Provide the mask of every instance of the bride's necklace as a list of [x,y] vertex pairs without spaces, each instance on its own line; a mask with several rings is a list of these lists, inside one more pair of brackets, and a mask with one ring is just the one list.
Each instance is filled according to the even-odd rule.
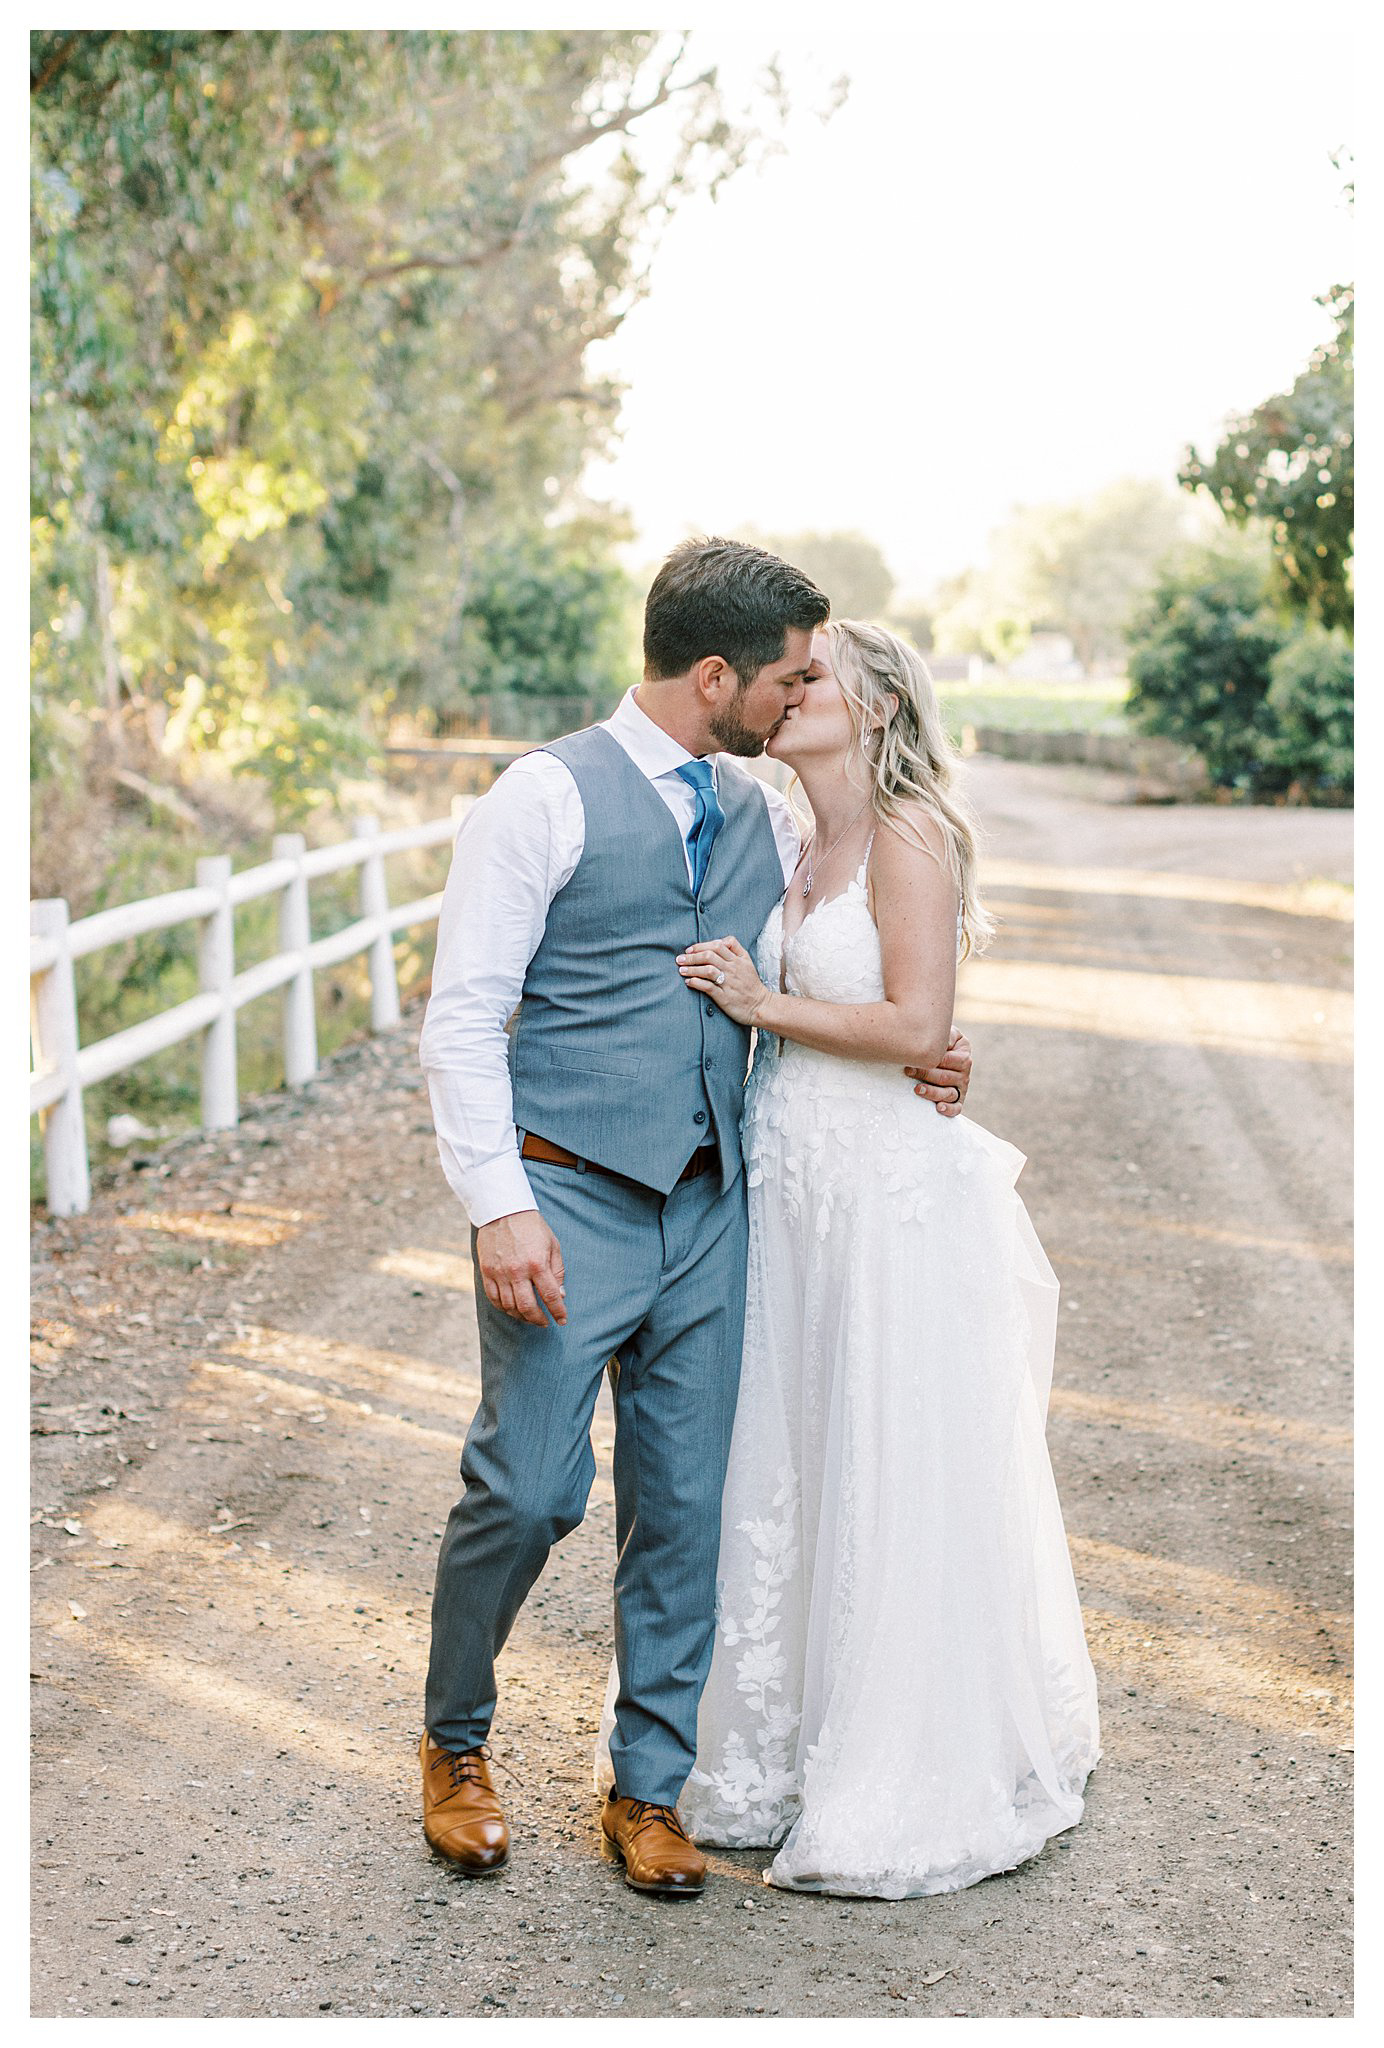
[[815,865],[823,864],[839,846],[870,804],[868,797],[847,825],[820,857],[820,862],[814,859],[816,833],[809,845],[807,855],[807,872],[802,888],[803,899],[809,897],[813,887]]

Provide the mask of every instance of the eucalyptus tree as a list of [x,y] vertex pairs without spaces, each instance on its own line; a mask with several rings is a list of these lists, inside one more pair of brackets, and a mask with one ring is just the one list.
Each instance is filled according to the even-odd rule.
[[1229,422],[1223,439],[1209,460],[1189,448],[1178,480],[1191,491],[1206,490],[1233,524],[1264,523],[1272,548],[1271,590],[1281,605],[1328,628],[1351,633],[1353,617],[1354,479],[1354,287],[1340,285],[1317,300],[1331,317],[1332,329],[1288,390],[1270,397],[1245,416]]
[[[390,703],[448,701],[492,626],[497,560],[559,558],[537,540],[573,502],[583,463],[611,434],[620,394],[586,366],[589,344],[611,333],[644,287],[656,230],[683,193],[731,176],[757,142],[726,110],[713,72],[696,72],[678,38],[622,31],[155,31],[36,32],[31,38],[35,761],[39,774],[173,776],[198,747],[270,777],[280,811],[317,803],[369,748]],[[615,585],[610,529],[588,515],[579,531],[587,569]],[[478,624],[468,599],[483,588],[488,609]]]

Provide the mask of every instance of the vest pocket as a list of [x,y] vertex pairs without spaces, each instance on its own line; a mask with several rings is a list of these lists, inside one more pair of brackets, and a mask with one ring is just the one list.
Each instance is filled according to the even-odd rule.
[[642,1062],[638,1056],[619,1055],[601,1046],[565,1046],[549,1043],[544,1045],[538,1057],[556,1066],[571,1069],[624,1077],[634,1077],[639,1073]]

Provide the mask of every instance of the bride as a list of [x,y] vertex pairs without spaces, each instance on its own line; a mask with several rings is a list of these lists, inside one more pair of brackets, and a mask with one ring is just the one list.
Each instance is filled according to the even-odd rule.
[[1100,1752],[1095,1685],[1044,1434],[1056,1328],[1057,1282],[1015,1188],[1024,1155],[966,1117],[940,1118],[899,1079],[899,1065],[931,1065],[948,1043],[957,956],[979,948],[994,929],[977,895],[975,843],[925,665],[913,649],[874,625],[837,621],[815,639],[813,677],[766,751],[795,769],[813,811],[814,834],[751,959],[733,939],[693,945],[678,961],[688,988],[758,1030],[742,1130],[751,1208],[748,1301],[741,1385],[722,1514],[716,1647],[700,1710],[697,1762],[680,1804],[689,1833],[704,1845],[777,1848],[766,1877],[784,1888],[897,1898],[954,1890],[1019,1864],[1082,1816],[1084,1783]]

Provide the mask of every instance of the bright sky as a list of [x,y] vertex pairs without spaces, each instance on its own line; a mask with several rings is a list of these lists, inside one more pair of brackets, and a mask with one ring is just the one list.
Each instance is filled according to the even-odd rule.
[[[1164,30],[1110,12],[1098,30],[1034,26],[1039,12],[998,21],[952,9],[899,32],[699,28],[692,44],[699,63],[719,62],[734,101],[772,51],[781,51],[795,104],[786,154],[683,206],[655,257],[652,292],[591,361],[628,384],[619,453],[587,476],[592,495],[626,505],[640,532],[630,560],[644,565],[689,531],[860,529],[880,542],[907,598],[983,555],[988,531],[1017,503],[1078,496],[1122,475],[1172,477],[1187,440],[1213,443],[1222,418],[1286,387],[1328,328],[1313,296],[1354,274],[1349,220],[1330,153],[1352,140],[1343,46],[1320,68],[1305,43],[1337,38],[1328,15],[1294,33],[1274,6],[1207,3],[1201,14],[1172,8]],[[842,71],[853,83],[846,103],[825,126],[814,112]]]

